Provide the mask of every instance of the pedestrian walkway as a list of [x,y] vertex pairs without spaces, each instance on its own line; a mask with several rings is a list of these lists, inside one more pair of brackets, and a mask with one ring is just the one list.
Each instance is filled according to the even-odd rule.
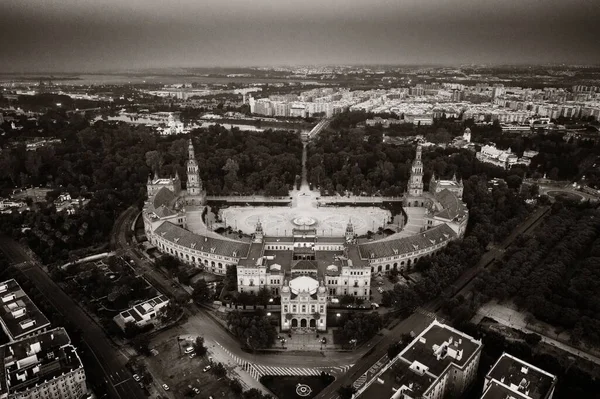
[[416,312],[429,317],[433,319],[435,319],[441,323],[446,324],[447,324],[445,319],[430,311],[428,311],[420,307],[418,307],[417,309],[416,307]]
[[353,387],[358,390],[364,385],[367,380],[373,378],[373,376],[377,374],[381,368],[385,366],[389,361],[388,355],[385,355],[377,361],[371,368],[364,373],[353,383]]
[[215,341],[216,344],[225,352],[245,371],[258,381],[262,376],[269,375],[292,376],[318,376],[323,372],[334,375],[341,375],[348,371],[354,364],[339,366],[322,366],[310,368],[296,367],[270,366],[260,365],[242,358],[232,353],[226,348],[222,346],[219,342]]

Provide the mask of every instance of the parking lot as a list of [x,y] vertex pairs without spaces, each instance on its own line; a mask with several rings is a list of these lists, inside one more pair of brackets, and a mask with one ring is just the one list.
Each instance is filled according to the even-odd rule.
[[[189,340],[178,341],[176,337],[168,340],[153,343],[153,349],[159,353],[146,359],[148,370],[153,374],[155,388],[160,391],[162,396],[172,398],[195,397],[201,399],[212,397],[219,398],[235,399],[236,395],[232,392],[224,378],[218,378],[209,371],[204,371],[211,363],[208,356],[198,356],[190,357],[191,353],[185,353],[187,348],[191,346],[193,342]],[[161,387],[163,383],[168,386],[168,391]],[[198,393],[193,392],[195,387]]]

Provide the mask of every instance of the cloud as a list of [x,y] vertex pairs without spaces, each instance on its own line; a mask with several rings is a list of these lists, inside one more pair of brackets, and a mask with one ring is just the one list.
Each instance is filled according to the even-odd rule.
[[0,69],[6,71],[65,71],[178,66],[218,66],[281,64],[365,63],[459,63],[482,62],[494,63],[549,62],[598,63],[600,59],[596,42],[600,29],[597,23],[598,7],[594,2],[580,0],[564,1],[417,0],[273,0],[201,0],[164,1],[160,0],[58,0],[5,0],[0,3],[0,45],[3,50]]

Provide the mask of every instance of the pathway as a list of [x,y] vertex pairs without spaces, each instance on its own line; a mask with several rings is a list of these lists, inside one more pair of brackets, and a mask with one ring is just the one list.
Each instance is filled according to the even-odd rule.
[[530,327],[528,322],[524,314],[499,305],[487,304],[480,308],[473,321],[479,321],[484,317],[489,317],[501,324],[510,328],[521,331],[525,333],[534,333],[540,335],[543,342],[582,358],[600,365],[600,358],[584,351],[553,338],[549,337],[542,332]]
[[328,366],[306,367],[267,366],[258,364],[254,361],[247,360],[233,353],[222,345],[217,341],[213,341],[219,346],[221,350],[228,354],[233,360],[237,364],[245,371],[251,375],[255,380],[259,381],[261,377],[266,375],[295,376],[317,376],[324,372],[335,375],[342,375],[350,369],[354,364],[350,364],[341,366]]

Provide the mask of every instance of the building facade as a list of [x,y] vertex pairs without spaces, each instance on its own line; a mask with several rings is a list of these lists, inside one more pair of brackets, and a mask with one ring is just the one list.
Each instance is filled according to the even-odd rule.
[[[303,328],[326,329],[326,318],[316,318],[316,313],[324,315],[328,304],[345,294],[366,300],[371,298],[371,280],[373,276],[396,271],[409,270],[421,257],[430,256],[443,248],[451,241],[463,236],[468,218],[468,211],[462,200],[462,181],[435,180],[429,184],[429,192],[424,192],[422,150],[419,144],[412,166],[408,192],[405,197],[405,205],[423,208],[423,224],[419,233],[408,236],[400,232],[379,240],[358,239],[349,220],[343,236],[322,236],[313,228],[295,228],[289,236],[265,236],[260,220],[256,225],[251,242],[227,238],[207,229],[200,233],[190,232],[187,227],[186,206],[191,203],[187,200],[191,188],[199,187],[203,204],[205,195],[202,190],[196,162],[188,161],[188,192],[172,192],[170,180],[161,186],[152,181],[148,190],[149,196],[142,212],[147,239],[160,252],[174,256],[186,263],[216,274],[225,274],[228,266],[237,266],[237,291],[256,293],[262,289],[282,298],[282,306],[288,310],[282,310],[282,329]],[[190,143],[190,161],[195,157]]]

